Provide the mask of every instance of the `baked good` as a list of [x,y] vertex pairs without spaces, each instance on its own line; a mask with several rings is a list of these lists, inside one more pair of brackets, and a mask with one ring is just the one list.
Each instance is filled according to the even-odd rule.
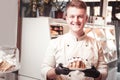
[[13,65],[4,60],[0,63],[0,71],[3,72],[8,71],[11,67],[12,69]]
[[85,63],[82,61],[75,61],[73,62],[72,62],[67,66],[71,69],[85,69],[86,67]]

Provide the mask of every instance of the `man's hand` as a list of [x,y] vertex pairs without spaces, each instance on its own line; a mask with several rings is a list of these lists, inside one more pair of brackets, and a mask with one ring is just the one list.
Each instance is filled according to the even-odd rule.
[[100,72],[93,66],[92,65],[91,69],[82,70],[83,73],[84,71],[85,75],[85,76],[89,77],[98,78],[100,76]]
[[69,68],[63,67],[63,64],[61,62],[55,69],[55,73],[58,75],[63,74],[64,75],[68,75],[70,71]]

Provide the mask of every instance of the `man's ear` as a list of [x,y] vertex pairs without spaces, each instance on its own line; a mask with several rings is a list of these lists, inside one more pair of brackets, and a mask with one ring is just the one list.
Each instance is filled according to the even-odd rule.
[[65,16],[64,14],[63,19],[66,20],[66,15]]
[[63,18],[65,21],[67,16],[66,12],[64,12],[63,17]]

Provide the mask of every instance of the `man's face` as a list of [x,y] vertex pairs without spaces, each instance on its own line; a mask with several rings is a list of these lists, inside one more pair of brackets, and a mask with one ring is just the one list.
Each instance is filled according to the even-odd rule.
[[83,32],[84,24],[86,23],[87,19],[86,11],[83,9],[81,9],[73,7],[69,7],[67,10],[66,20],[71,31],[74,32],[79,33]]

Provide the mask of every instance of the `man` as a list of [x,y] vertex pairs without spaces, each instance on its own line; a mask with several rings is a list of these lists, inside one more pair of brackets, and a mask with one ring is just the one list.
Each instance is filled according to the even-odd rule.
[[105,61],[104,62],[103,52],[101,47],[99,43],[94,39],[86,35],[83,28],[88,19],[86,11],[87,7],[85,3],[83,1],[79,0],[73,0],[67,4],[66,9],[66,21],[69,27],[69,32],[55,39],[51,40],[49,47],[48,47],[44,61],[42,65],[41,72],[41,76],[43,79],[43,80],[47,79],[45,80],[106,80],[107,74],[107,65]]

